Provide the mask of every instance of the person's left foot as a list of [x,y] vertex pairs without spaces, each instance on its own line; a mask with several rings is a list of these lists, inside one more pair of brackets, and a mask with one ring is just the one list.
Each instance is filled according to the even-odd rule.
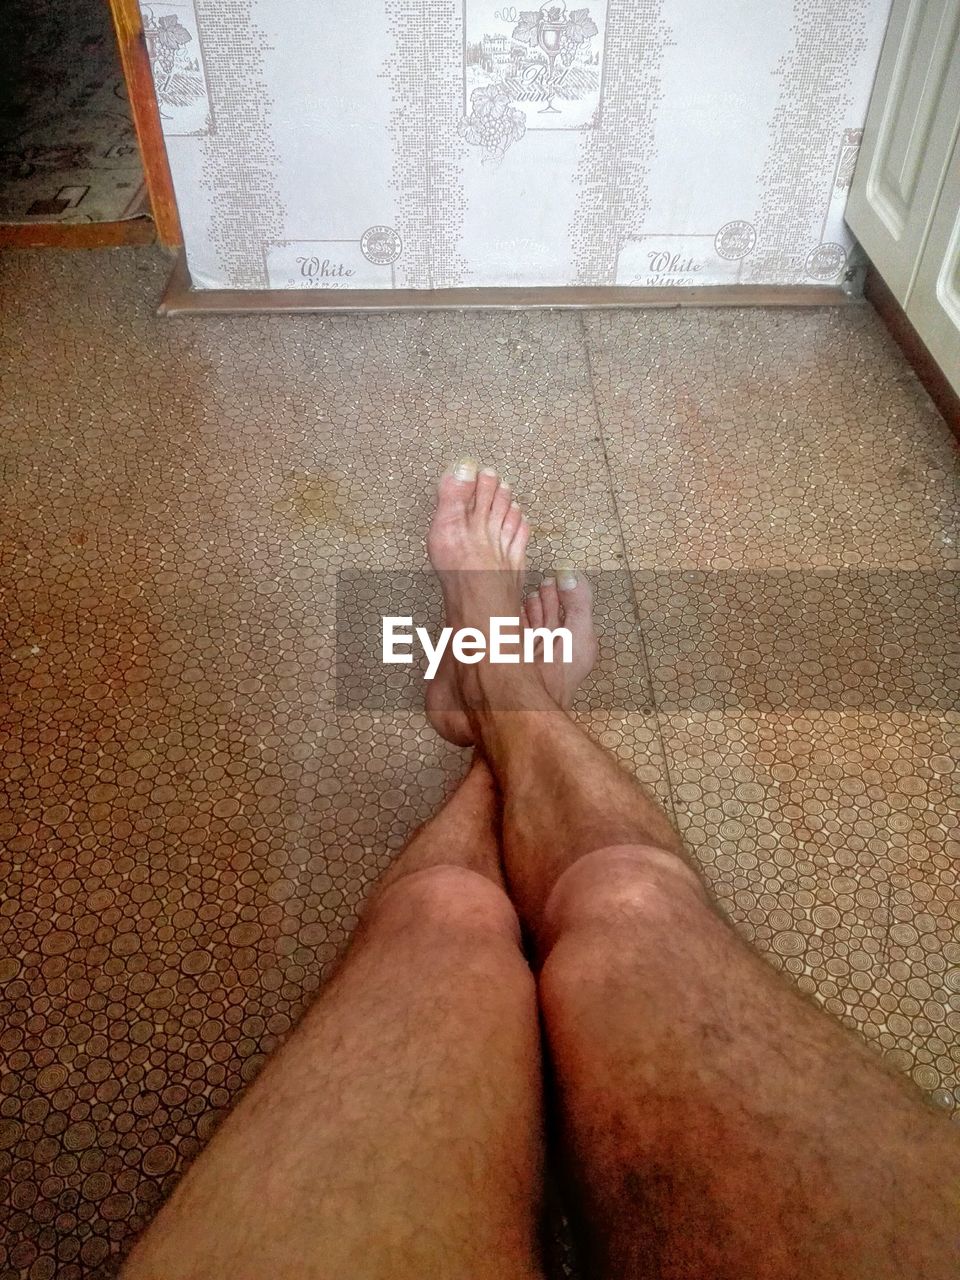
[[570,710],[575,693],[594,667],[598,656],[598,646],[593,616],[593,596],[590,582],[576,571],[571,564],[564,562],[554,566],[555,577],[544,578],[538,590],[527,597],[524,604],[523,623],[530,628],[546,627],[552,631],[561,626],[571,631],[572,653],[570,663],[559,662],[559,655],[555,653],[552,663],[542,662],[542,642],[538,641],[537,649],[544,683],[551,696],[565,710]]
[[[520,589],[528,529],[519,507],[491,468],[477,473],[476,465],[466,459],[441,481],[436,511],[428,538],[428,553],[443,585],[447,625],[463,626],[462,580],[457,578],[461,569],[500,571],[475,578],[471,585],[485,597],[474,602],[470,612],[486,612],[484,619],[470,617],[470,625],[485,625],[493,615],[519,616],[522,629],[567,627],[572,637],[572,662],[564,664],[555,653],[553,663],[544,663],[542,640],[536,646],[538,673],[549,695],[567,711],[577,689],[592,669],[597,656],[590,584],[567,564],[556,566],[556,578],[549,577],[520,605]],[[436,676],[426,687],[426,712],[431,724],[442,737],[458,746],[472,745],[475,737],[461,698],[455,662],[448,646]]]

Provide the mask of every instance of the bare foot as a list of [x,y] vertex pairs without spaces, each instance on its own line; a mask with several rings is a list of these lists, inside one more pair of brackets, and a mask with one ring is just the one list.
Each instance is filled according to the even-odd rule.
[[[572,659],[570,663],[559,662],[557,653],[552,663],[543,663],[541,669],[542,679],[552,698],[565,710],[570,710],[575,693],[594,667],[599,653],[592,612],[593,598],[590,583],[567,562],[561,562],[554,567],[555,577],[544,578],[538,591],[528,596],[523,607],[527,625],[532,628],[545,627],[552,630],[564,625],[570,632],[572,639]],[[538,652],[542,657],[542,642],[538,642]]]
[[[427,539],[428,556],[439,577],[443,591],[446,623],[456,628],[475,625],[485,630],[492,615],[520,616],[522,586],[529,527],[507,485],[501,482],[492,467],[478,471],[476,462],[466,458],[441,478],[436,508]],[[435,729],[451,742],[465,747],[474,740],[460,701],[454,659],[448,647],[436,676],[427,686],[426,712]],[[480,617],[482,621],[467,620],[466,613]]]
[[[567,565],[557,566],[557,579],[547,578],[520,608],[520,595],[529,529],[519,507],[491,468],[477,473],[476,464],[466,459],[441,480],[437,507],[428,538],[428,552],[443,589],[447,624],[454,627],[475,626],[486,633],[490,616],[520,617],[523,627],[568,627],[573,637],[573,661],[544,663],[542,642],[538,642],[538,674],[551,697],[565,709],[596,660],[597,647],[592,618],[592,595],[589,584]],[[427,686],[426,711],[432,725],[442,737],[462,747],[474,743],[474,733],[463,705],[455,661],[448,648],[435,678]]]

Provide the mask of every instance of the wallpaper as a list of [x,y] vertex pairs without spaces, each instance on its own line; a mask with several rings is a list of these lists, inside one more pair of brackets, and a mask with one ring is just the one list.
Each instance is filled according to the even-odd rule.
[[493,0],[261,0],[140,0],[194,285],[199,288],[424,288],[565,285],[705,285],[723,283],[836,283],[843,277],[852,242],[842,216],[891,0],[576,0],[526,8]]

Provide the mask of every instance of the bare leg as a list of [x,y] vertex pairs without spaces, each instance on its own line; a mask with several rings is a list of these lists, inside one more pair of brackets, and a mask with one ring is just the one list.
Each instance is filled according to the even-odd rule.
[[518,922],[500,882],[495,788],[488,769],[479,760],[438,815],[418,831],[384,880],[337,974],[186,1176],[134,1252],[123,1274],[126,1280],[312,1280],[421,1280],[425,1277],[531,1278],[540,1274],[536,1241],[542,1158],[539,1040],[534,982],[520,949]]
[[[960,1136],[951,1124],[928,1111],[912,1087],[887,1072],[867,1048],[796,993],[738,939],[711,906],[670,825],[655,803],[553,703],[536,668],[482,664],[456,670],[463,708],[505,794],[504,859],[510,890],[541,952],[540,997],[591,1274],[607,1277],[646,1277],[876,1280],[956,1276],[960,1233]],[[481,628],[513,607],[512,580],[505,574],[447,576],[450,622]],[[461,538],[475,549],[485,536],[473,513],[477,500],[448,484],[441,494],[449,531],[457,503],[463,507]]]
[[[506,794],[505,856],[510,880],[525,886],[524,905],[541,947],[540,999],[587,1255],[600,1276],[791,1278],[803,1275],[851,1280],[956,1276],[960,1263],[960,1133],[942,1117],[929,1112],[911,1086],[891,1074],[864,1044],[803,998],[741,941],[716,912],[648,797],[637,798],[632,835],[629,810],[635,784],[617,785],[608,758],[585,739],[573,744],[569,719],[531,712],[526,733],[514,719],[508,739],[487,735]],[[524,821],[524,803],[539,812],[531,826]],[[559,820],[551,829],[544,802]]]

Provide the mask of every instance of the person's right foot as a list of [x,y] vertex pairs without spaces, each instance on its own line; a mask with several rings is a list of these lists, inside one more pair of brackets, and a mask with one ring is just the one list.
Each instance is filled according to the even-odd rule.
[[[544,663],[542,642],[538,641],[537,675],[551,697],[568,710],[575,692],[595,663],[597,646],[592,616],[592,593],[588,582],[566,565],[557,565],[557,579],[549,578],[519,608],[528,526],[517,504],[492,468],[477,472],[476,464],[466,459],[441,481],[436,510],[428,538],[428,553],[443,588],[447,626],[474,626],[486,635],[491,616],[520,617],[522,627],[568,627],[573,638],[572,662]],[[431,724],[445,739],[462,746],[473,744],[474,736],[463,702],[454,659],[448,648],[436,677],[427,687],[426,710]]]
[[[519,616],[526,547],[530,529],[508,486],[502,483],[493,468],[479,470],[473,459],[464,459],[441,478],[435,511],[427,539],[428,556],[441,582],[444,600],[445,624],[457,630],[465,626],[476,626],[486,634],[491,616]],[[455,660],[448,646],[436,676],[427,686],[426,710],[429,721],[442,736],[458,745],[468,745],[474,741],[460,697]]]

